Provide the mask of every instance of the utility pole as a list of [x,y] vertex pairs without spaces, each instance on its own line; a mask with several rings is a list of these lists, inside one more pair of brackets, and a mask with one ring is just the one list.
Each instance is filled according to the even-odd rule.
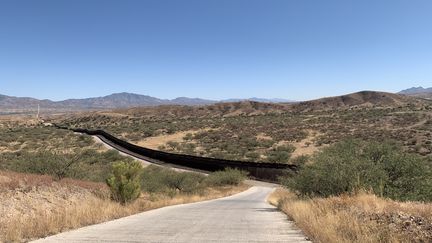
[[40,106],[38,103],[37,117],[35,118],[39,119],[40,111]]

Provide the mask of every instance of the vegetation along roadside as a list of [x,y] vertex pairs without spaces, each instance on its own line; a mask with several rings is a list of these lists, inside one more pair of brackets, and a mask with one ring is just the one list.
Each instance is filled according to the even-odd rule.
[[338,143],[325,149],[303,164],[298,174],[280,178],[284,187],[277,190],[269,197],[269,201],[280,208],[291,219],[314,241],[319,242],[432,242],[432,169],[428,160],[418,155],[404,153],[401,147],[391,142],[376,143],[359,140],[346,140]]

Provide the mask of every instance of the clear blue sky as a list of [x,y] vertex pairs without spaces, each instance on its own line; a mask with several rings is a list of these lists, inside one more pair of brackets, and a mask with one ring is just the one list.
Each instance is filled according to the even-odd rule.
[[63,1],[59,0],[1,0],[0,5],[0,94],[54,99],[77,98],[107,95],[114,92],[132,92],[164,98],[173,98],[178,96],[199,97],[212,99],[258,97],[275,97],[299,100],[335,95],[362,90],[396,91],[413,86],[432,86],[432,1],[366,0],[315,1],[311,0],[181,0],[144,0],[140,1],[80,0]]

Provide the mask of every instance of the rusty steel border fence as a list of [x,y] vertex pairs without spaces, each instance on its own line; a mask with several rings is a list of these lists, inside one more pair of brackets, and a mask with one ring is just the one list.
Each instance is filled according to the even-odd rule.
[[168,165],[170,166],[204,172],[212,172],[222,170],[226,168],[234,168],[248,172],[250,177],[254,179],[269,182],[278,182],[278,177],[283,175],[290,171],[297,172],[297,166],[289,164],[263,162],[241,161],[220,159],[214,158],[172,153],[151,149],[135,145],[120,139],[102,130],[93,130],[78,128],[70,128],[54,124],[55,127],[89,135],[96,136],[113,147],[120,151],[138,158],[160,165]]

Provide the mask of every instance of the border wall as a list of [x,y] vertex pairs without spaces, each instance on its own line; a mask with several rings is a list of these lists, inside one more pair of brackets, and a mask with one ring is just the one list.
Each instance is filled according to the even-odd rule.
[[91,130],[78,128],[76,129],[53,125],[58,128],[71,130],[75,132],[82,133],[90,135],[97,136],[101,139],[117,149],[123,152],[142,159],[147,160],[156,164],[167,164],[184,168],[201,171],[211,172],[225,169],[226,168],[234,168],[248,172],[251,177],[258,180],[270,182],[277,182],[278,177],[284,174],[288,171],[296,171],[297,167],[294,165],[262,162],[240,161],[220,159],[172,153],[155,150],[135,145],[120,139],[102,130]]

